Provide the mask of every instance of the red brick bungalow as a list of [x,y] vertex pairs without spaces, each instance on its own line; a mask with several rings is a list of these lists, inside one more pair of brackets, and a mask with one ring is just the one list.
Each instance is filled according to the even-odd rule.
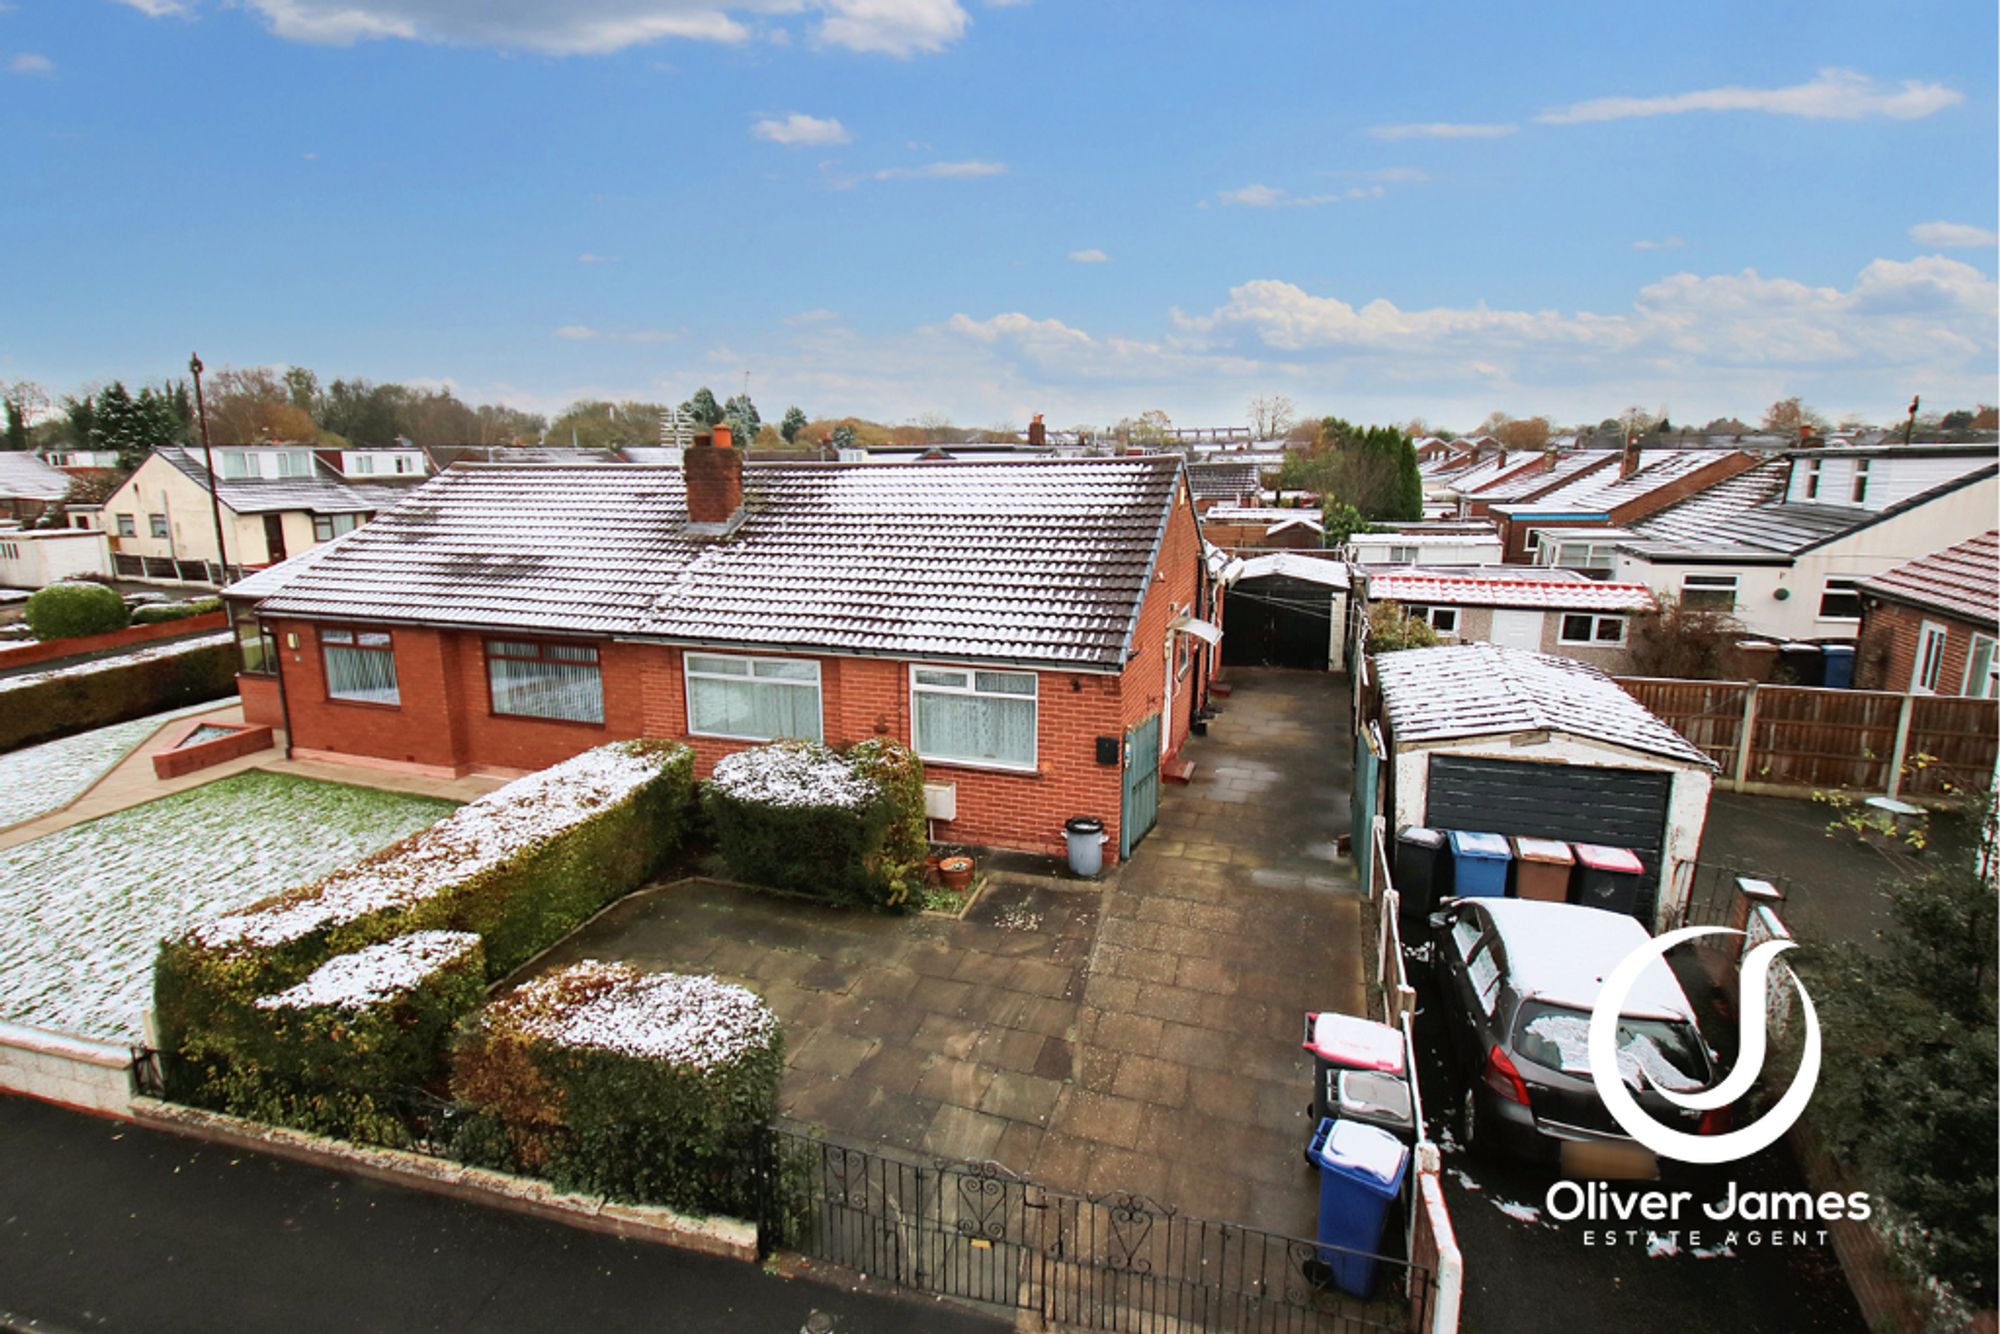
[[649,736],[687,740],[705,775],[721,755],[779,736],[811,736],[836,744],[885,735],[914,745],[932,782],[954,786],[956,816],[933,824],[940,840],[1050,852],[1073,814],[1103,818],[1114,857],[1146,831],[1122,828],[1130,768],[1134,811],[1150,809],[1146,786],[1185,739],[1211,669],[1209,587],[1199,530],[1182,462],[1167,455],[1068,461],[757,465],[747,469],[720,429],[721,448],[699,441],[681,469],[632,465],[467,465],[448,470],[358,531],[228,589],[245,649],[245,713],[286,727],[291,754],[447,775],[533,771],[609,739]]
[[2000,530],[1993,530],[1858,582],[1862,613],[1857,685],[1897,691],[1990,698],[2000,695],[2000,546]]

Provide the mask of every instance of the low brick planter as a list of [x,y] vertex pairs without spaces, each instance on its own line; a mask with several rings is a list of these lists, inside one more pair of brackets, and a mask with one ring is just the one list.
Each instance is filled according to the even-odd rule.
[[133,626],[103,634],[43,641],[32,641],[0,649],[0,669],[14,669],[110,649],[136,646],[173,638],[211,632],[228,626],[227,614],[220,610],[178,620]]
[[[162,779],[176,778],[198,770],[271,747],[274,741],[272,728],[266,725],[206,722],[198,718],[175,730],[176,739],[151,756],[156,776]],[[225,734],[190,743],[187,739],[203,728],[218,729]]]

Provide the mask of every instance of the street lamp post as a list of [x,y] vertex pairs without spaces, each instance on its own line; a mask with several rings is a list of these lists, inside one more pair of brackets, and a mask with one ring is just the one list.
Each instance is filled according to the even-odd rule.
[[228,583],[228,566],[224,529],[220,515],[217,476],[214,467],[206,418],[201,376],[204,368],[199,355],[191,355],[189,367],[194,380],[198,422],[209,494],[222,583]]

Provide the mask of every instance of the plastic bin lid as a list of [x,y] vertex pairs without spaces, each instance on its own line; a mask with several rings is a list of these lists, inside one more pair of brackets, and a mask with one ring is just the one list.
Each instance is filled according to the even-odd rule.
[[1068,819],[1065,823],[1065,828],[1068,833],[1087,834],[1103,833],[1104,828],[1102,820],[1095,817],[1077,816]]
[[1317,1166],[1335,1172],[1384,1196],[1393,1194],[1400,1186],[1409,1149],[1390,1132],[1379,1127],[1343,1119],[1331,1119],[1330,1124],[1322,1122],[1321,1133],[1315,1135],[1311,1155]]
[[1516,858],[1524,861],[1567,866],[1572,864],[1574,860],[1569,844],[1561,840],[1521,836],[1513,838]]
[[1445,841],[1445,834],[1440,830],[1419,826],[1408,826],[1399,831],[1397,837],[1400,842],[1433,848],[1441,847]]
[[1413,1119],[1413,1102],[1409,1085],[1401,1078],[1373,1071],[1349,1069],[1339,1072],[1336,1087],[1336,1100],[1343,1115],[1375,1120],[1392,1120],[1408,1125]]
[[1328,1060],[1347,1067],[1375,1070],[1400,1075],[1405,1069],[1406,1053],[1403,1035],[1399,1029],[1360,1017],[1324,1011],[1310,1018],[1305,1048]]
[[1496,833],[1456,830],[1450,832],[1450,838],[1455,855],[1498,860],[1508,860],[1511,856],[1506,837]]
[[1626,848],[1577,842],[1574,846],[1577,861],[1592,869],[1621,873],[1638,874],[1643,873],[1643,864],[1634,852]]

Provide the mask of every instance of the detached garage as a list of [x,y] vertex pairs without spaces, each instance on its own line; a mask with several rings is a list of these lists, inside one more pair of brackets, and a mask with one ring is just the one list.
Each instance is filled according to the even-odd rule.
[[1700,846],[1715,766],[1709,759],[1602,673],[1574,660],[1485,643],[1382,653],[1376,659],[1394,825],[1472,830],[1632,848],[1644,866],[1639,915],[1656,931],[1678,923]]
[[1341,665],[1343,659],[1350,571],[1345,561],[1303,553],[1278,552],[1230,561],[1219,575],[1229,592],[1224,607],[1222,651],[1224,666],[1276,666],[1323,670]]

